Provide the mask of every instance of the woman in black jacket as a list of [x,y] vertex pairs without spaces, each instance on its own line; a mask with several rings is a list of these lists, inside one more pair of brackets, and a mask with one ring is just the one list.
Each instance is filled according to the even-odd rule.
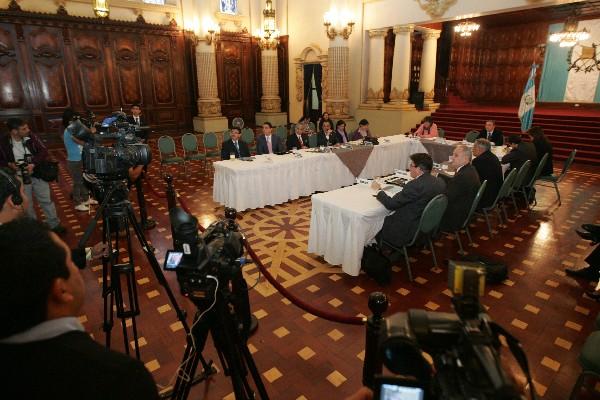
[[538,126],[534,126],[529,129],[528,133],[531,138],[534,145],[536,149],[537,157],[538,161],[541,160],[544,154],[548,154],[548,158],[541,172],[541,176],[547,176],[553,174],[553,149],[552,145],[544,134],[543,128]]

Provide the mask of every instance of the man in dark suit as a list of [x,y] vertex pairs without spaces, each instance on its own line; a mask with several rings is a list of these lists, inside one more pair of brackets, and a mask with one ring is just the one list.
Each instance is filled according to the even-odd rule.
[[493,143],[497,146],[502,146],[504,143],[504,137],[502,131],[495,127],[495,121],[491,120],[485,121],[485,128],[480,131],[478,138],[486,139]]
[[509,168],[506,173],[515,168],[518,170],[528,160],[530,160],[532,167],[530,168],[528,176],[525,181],[528,182],[533,175],[537,161],[537,153],[534,144],[530,142],[524,142],[520,135],[510,135],[508,140],[508,144],[511,150],[502,158],[501,163],[504,164],[509,164]]
[[453,232],[459,230],[467,217],[480,185],[479,177],[477,171],[471,164],[471,150],[466,146],[459,145],[454,148],[453,155],[452,166],[455,170],[455,175],[451,178],[441,173],[440,177],[446,181],[446,194],[448,198],[448,206],[442,219],[441,224],[441,230],[447,232]]
[[491,143],[486,139],[477,139],[474,144],[473,149],[473,154],[475,157],[472,161],[473,166],[477,172],[481,183],[485,180],[487,180],[486,188],[480,201],[479,208],[486,208],[492,205],[503,183],[502,168],[498,157],[491,152]]
[[323,129],[318,135],[318,141],[317,139],[318,146],[334,146],[337,142],[337,138],[335,133],[333,132],[330,121],[324,121],[322,125]]
[[303,126],[299,124],[296,124],[295,129],[295,133],[289,136],[288,135],[286,146],[287,144],[287,150],[292,150],[293,148],[300,149],[304,149],[309,147],[308,136],[303,134]]
[[0,359],[1,367],[0,382],[5,398],[40,399],[158,399],[158,393],[152,377],[141,362],[118,352],[112,351],[94,341],[84,329],[79,320],[85,295],[84,283],[79,271],[71,260],[70,250],[62,240],[41,223],[28,218],[19,218],[0,226],[0,253],[3,259],[0,286],[0,301],[2,305],[0,312]]
[[284,145],[281,140],[278,136],[272,134],[273,128],[271,122],[265,122],[262,126],[263,134],[257,138],[257,154],[270,154],[286,152],[285,151]]
[[127,116],[127,121],[131,124],[136,126],[136,136],[142,139],[145,144],[147,142],[150,131],[147,121],[143,115],[142,117],[142,112],[140,104],[135,103],[130,107],[131,115]]
[[237,127],[232,127],[230,133],[230,139],[222,143],[221,156],[221,160],[229,160],[232,154],[234,154],[236,158],[246,157],[250,157],[250,153],[248,145],[244,141],[240,139],[241,135],[241,130]]
[[[378,241],[384,240],[398,247],[402,246],[410,242],[416,232],[421,215],[428,202],[435,196],[444,193],[446,186],[443,180],[431,175],[433,161],[430,155],[426,153],[415,153],[410,156],[411,162],[409,167],[412,180],[405,185],[402,191],[391,197],[381,190],[376,197],[387,209],[395,212],[385,218],[382,229],[377,235]],[[374,182],[373,189],[380,189],[378,184]]]

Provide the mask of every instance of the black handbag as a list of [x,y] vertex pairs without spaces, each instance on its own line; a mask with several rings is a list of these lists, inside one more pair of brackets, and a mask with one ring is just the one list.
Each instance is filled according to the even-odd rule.
[[381,286],[387,286],[391,281],[391,263],[389,259],[384,256],[376,245],[365,246],[361,262],[361,266],[367,275],[376,281]]
[[461,260],[478,263],[482,267],[486,270],[486,282],[490,284],[495,284],[500,283],[507,279],[508,279],[508,269],[507,265],[503,263],[480,255],[473,254],[461,257]]
[[60,163],[53,161],[44,161],[35,165],[32,176],[36,178],[41,179],[47,182],[58,181],[58,171],[59,169],[58,164]]

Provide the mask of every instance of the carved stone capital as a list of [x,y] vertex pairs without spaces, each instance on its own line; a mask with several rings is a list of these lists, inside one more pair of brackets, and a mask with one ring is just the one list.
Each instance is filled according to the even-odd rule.
[[217,97],[216,99],[197,99],[198,110],[199,117],[221,116],[221,108],[220,101]]
[[393,27],[393,31],[395,35],[396,34],[410,33],[414,32],[414,26],[413,24],[410,24],[406,25],[397,25]]
[[370,39],[371,38],[382,37],[383,39],[387,33],[387,29],[372,29],[368,31]]
[[271,112],[269,113],[277,112],[281,112],[281,100],[279,96],[274,96],[266,97],[268,96],[264,96],[262,97],[261,98],[261,111],[264,112]]
[[441,17],[447,10],[450,6],[454,4],[458,0],[416,0],[420,6],[430,17],[434,18]]
[[337,99],[326,99],[326,110],[328,114],[332,117],[336,119],[345,119],[349,118],[349,99],[343,99],[339,100]]
[[425,32],[422,32],[422,36],[424,40],[435,40],[439,39],[441,32],[439,31],[429,31]]

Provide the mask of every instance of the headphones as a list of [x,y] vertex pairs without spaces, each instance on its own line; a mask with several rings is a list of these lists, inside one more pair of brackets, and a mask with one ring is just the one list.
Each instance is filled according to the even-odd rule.
[[12,198],[13,203],[18,206],[23,204],[23,199],[20,193],[20,182],[17,181],[7,173],[1,169],[0,170],[0,175],[5,177],[8,181],[11,186],[13,187]]

